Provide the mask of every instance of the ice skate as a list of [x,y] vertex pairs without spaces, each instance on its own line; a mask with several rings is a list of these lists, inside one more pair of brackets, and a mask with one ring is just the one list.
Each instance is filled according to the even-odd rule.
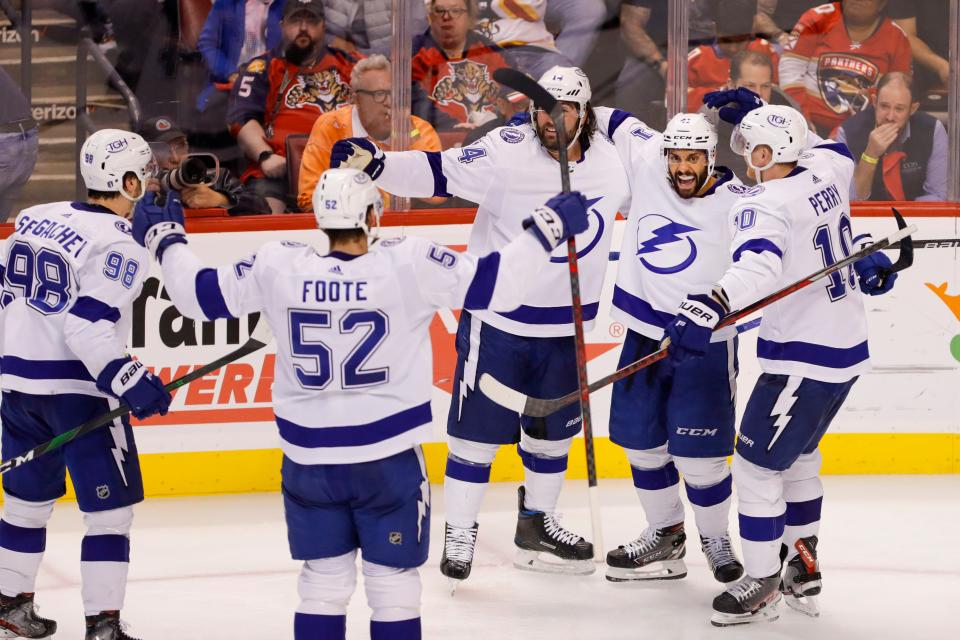
[[40,617],[34,603],[34,593],[22,593],[13,597],[3,596],[0,602],[0,638],[42,638],[51,636],[57,631],[57,622]]
[[105,611],[98,614],[86,617],[86,633],[85,640],[138,640],[126,633],[126,625],[119,619],[119,611]]
[[524,505],[525,488],[521,486],[518,491],[519,513],[515,537],[515,544],[518,548],[514,566],[521,569],[551,573],[562,573],[580,575],[588,575],[595,571],[593,559],[593,545],[580,536],[567,530],[560,525],[557,515],[527,510]]
[[708,562],[709,568],[718,582],[728,583],[736,580],[743,576],[743,566],[736,556],[732,548],[729,533],[718,536],[708,538],[701,536],[701,543],[703,552]]
[[471,571],[478,529],[477,523],[470,528],[456,527],[445,522],[445,533],[444,548],[440,566],[441,573],[448,578],[451,596],[455,595],[456,589],[462,581],[469,577]]
[[[784,600],[789,607],[811,617],[819,617],[820,611],[817,597],[821,590],[822,584],[816,549],[819,540],[815,535],[795,541],[795,547],[799,553],[787,563],[780,586],[780,590],[785,596]],[[787,548],[783,546],[782,555],[786,557]]]
[[779,589],[780,575],[776,574],[765,578],[757,579],[747,575],[730,586],[726,591],[715,598],[713,602],[714,612],[710,622],[715,626],[723,627],[763,621],[773,621],[779,618],[779,606],[782,596]]
[[685,534],[682,522],[672,526],[660,529],[647,528],[638,538],[609,552],[606,559],[608,566],[606,576],[607,580],[615,582],[650,580],[680,579],[687,575],[687,569],[683,559],[685,555]]

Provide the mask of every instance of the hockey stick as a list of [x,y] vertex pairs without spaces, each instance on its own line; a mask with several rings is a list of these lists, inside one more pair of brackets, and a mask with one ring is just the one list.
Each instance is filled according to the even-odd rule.
[[[896,263],[880,277],[886,278],[891,274],[909,267],[912,263],[912,247],[909,236],[916,232],[916,226],[901,226],[898,232],[864,248],[846,258],[808,276],[738,311],[727,315],[714,330],[729,326],[741,319],[841,269],[849,266],[861,259],[880,250],[890,248],[896,241],[901,241],[901,254]],[[511,388],[485,373],[480,378],[479,385],[484,394],[500,405],[532,417],[547,416],[577,400],[577,394],[573,393],[558,398],[548,399],[530,397]],[[664,347],[590,384],[590,391],[594,392],[608,385],[627,377],[667,356],[667,348]],[[898,226],[905,223],[897,213]]]
[[[92,419],[20,455],[0,463],[0,476],[50,451],[61,447],[72,441],[125,415],[131,411],[130,407],[122,403],[119,407],[107,413]],[[271,334],[265,319],[261,316],[249,339],[237,349],[165,385],[166,391],[173,391],[218,369],[227,364],[237,360],[266,346],[271,341]]]
[[[596,466],[586,362],[585,341],[576,242],[574,237],[569,237],[567,243],[569,276],[575,333],[575,347],[578,382],[578,390],[575,395],[579,398],[585,449],[588,486],[588,498],[593,532],[594,558],[598,563],[603,561],[602,555],[596,551],[603,548],[602,532],[597,485]],[[536,107],[550,114],[556,132],[561,179],[561,188],[564,195],[570,192],[570,172],[568,154],[568,143],[562,104],[530,76],[511,68],[503,68],[494,72],[494,79],[504,86],[524,94],[531,99]]]

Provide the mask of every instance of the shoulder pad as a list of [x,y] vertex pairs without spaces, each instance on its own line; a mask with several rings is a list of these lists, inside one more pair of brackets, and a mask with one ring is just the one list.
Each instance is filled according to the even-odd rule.
[[729,191],[743,198],[747,198],[755,196],[763,192],[765,189],[765,185],[758,185],[750,186],[742,184],[727,184],[726,186]]

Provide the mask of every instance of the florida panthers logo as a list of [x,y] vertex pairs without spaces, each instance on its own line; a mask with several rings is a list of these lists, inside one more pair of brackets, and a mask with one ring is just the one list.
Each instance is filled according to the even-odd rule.
[[495,112],[494,105],[498,97],[498,86],[492,81],[487,65],[468,59],[448,63],[450,72],[436,83],[432,93],[432,98],[439,104],[445,106],[455,104],[462,108],[465,116],[469,117],[474,114],[483,111]]
[[289,109],[300,109],[310,105],[323,113],[330,112],[349,101],[351,93],[348,83],[344,82],[339,73],[336,69],[326,69],[315,73],[298,75],[287,92],[284,99],[284,106]]
[[877,65],[861,57],[837,53],[828,53],[820,56],[817,68],[817,79],[821,95],[825,104],[836,114],[856,114],[869,104],[869,92],[876,84],[880,74]]

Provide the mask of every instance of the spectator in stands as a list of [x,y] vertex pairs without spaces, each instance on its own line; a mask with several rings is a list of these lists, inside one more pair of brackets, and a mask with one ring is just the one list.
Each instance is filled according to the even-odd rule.
[[[688,56],[688,79],[687,110],[694,113],[703,105],[703,97],[707,92],[716,90],[724,86],[730,78],[730,60],[736,53],[746,50],[754,51],[768,56],[773,60],[774,68],[778,61],[778,56],[772,45],[765,39],[755,37],[752,32],[756,0],[726,0],[722,10],[717,14],[715,19],[717,34],[714,42],[708,45],[701,45],[691,50]],[[772,83],[778,82],[775,72]]]
[[287,135],[308,133],[319,116],[350,102],[350,74],[357,59],[344,52],[331,49],[324,44],[324,10],[321,0],[287,0],[282,25],[283,53],[272,52],[253,59],[245,68],[233,87],[227,118],[229,125],[245,155],[253,164],[241,178],[248,188],[266,198],[273,212],[278,213],[286,209],[287,186],[286,142]]
[[[226,168],[220,167],[218,172],[208,171],[207,180],[211,183],[207,185],[197,185],[180,191],[181,200],[185,208],[194,209],[227,209],[231,215],[241,215],[269,213],[269,206],[263,198],[253,193],[246,192],[240,181]],[[142,125],[139,133],[147,141],[150,146],[159,170],[165,172],[175,171],[186,160],[190,153],[189,143],[186,135],[169,116],[159,116],[148,120]],[[155,190],[160,188],[158,180],[152,180],[147,189]]]
[[498,46],[472,29],[476,19],[476,5],[469,0],[429,0],[429,30],[415,38],[413,44],[412,77],[414,85],[412,112],[425,120],[439,131],[469,130],[503,115],[503,90],[493,79],[493,74],[497,69],[510,66]]
[[507,51],[508,57],[516,67],[537,79],[554,66],[572,66],[572,62],[558,50],[553,36],[543,22],[548,0],[520,0],[505,3],[499,0],[478,0],[478,18],[477,29],[485,36]]
[[825,136],[847,118],[861,111],[869,104],[870,94],[881,76],[891,71],[910,72],[911,54],[907,36],[882,13],[888,0],[845,0],[823,5],[807,11],[795,26],[795,39],[789,43],[780,62],[780,80],[783,87],[800,105],[819,133]]
[[281,19],[285,0],[215,0],[196,45],[209,71],[211,81],[199,95],[197,104],[198,110],[204,110],[217,85],[224,85],[223,89],[228,90],[238,75],[238,69],[253,59],[277,47],[281,41]]
[[93,40],[104,53],[117,48],[113,23],[109,16],[98,0],[78,0],[78,4],[84,25],[90,29]]
[[799,19],[807,10],[823,4],[823,0],[757,0],[757,12],[754,18],[754,32],[761,35],[778,47],[778,51],[782,51],[790,40],[790,35]]
[[627,57],[623,68],[616,82],[615,102],[618,107],[630,111],[655,128],[662,129],[665,122],[664,98],[667,69],[667,3],[660,0],[623,0],[620,10],[620,34],[626,49]]
[[915,65],[913,72],[918,95],[931,89],[945,89],[949,83],[950,66],[947,58],[949,54],[949,3],[938,0],[890,0],[888,14],[895,24],[902,28],[909,40]]
[[918,110],[919,105],[910,76],[898,71],[883,75],[878,86],[875,103],[842,124],[833,137],[838,141],[846,143],[857,162],[851,192],[851,200],[900,200],[941,201],[946,199],[947,172],[949,163],[948,138],[944,126],[937,118]]
[[583,68],[592,51],[601,27],[606,19],[607,9],[604,0],[547,0],[545,21],[554,33],[558,33],[555,44],[557,49],[578,67]]
[[[328,45],[358,55],[382,54],[389,57],[392,45],[391,38],[393,31],[392,0],[325,0],[327,23]],[[410,5],[411,33],[422,33],[427,27],[425,8],[420,0],[414,0]]]
[[27,183],[36,165],[38,150],[38,126],[32,115],[30,104],[4,68],[0,66],[0,96],[4,96],[0,103],[0,222],[5,222],[13,211],[23,186]]
[[[385,151],[391,150],[391,107],[392,75],[389,61],[383,55],[374,55],[359,62],[354,69],[352,84],[354,96],[353,104],[321,116],[314,125],[302,159],[299,176],[299,190],[298,203],[301,210],[312,211],[312,196],[321,174],[329,168],[330,154],[335,142],[350,137],[367,137]],[[410,150],[441,151],[440,138],[429,124],[416,116],[412,116]]]

